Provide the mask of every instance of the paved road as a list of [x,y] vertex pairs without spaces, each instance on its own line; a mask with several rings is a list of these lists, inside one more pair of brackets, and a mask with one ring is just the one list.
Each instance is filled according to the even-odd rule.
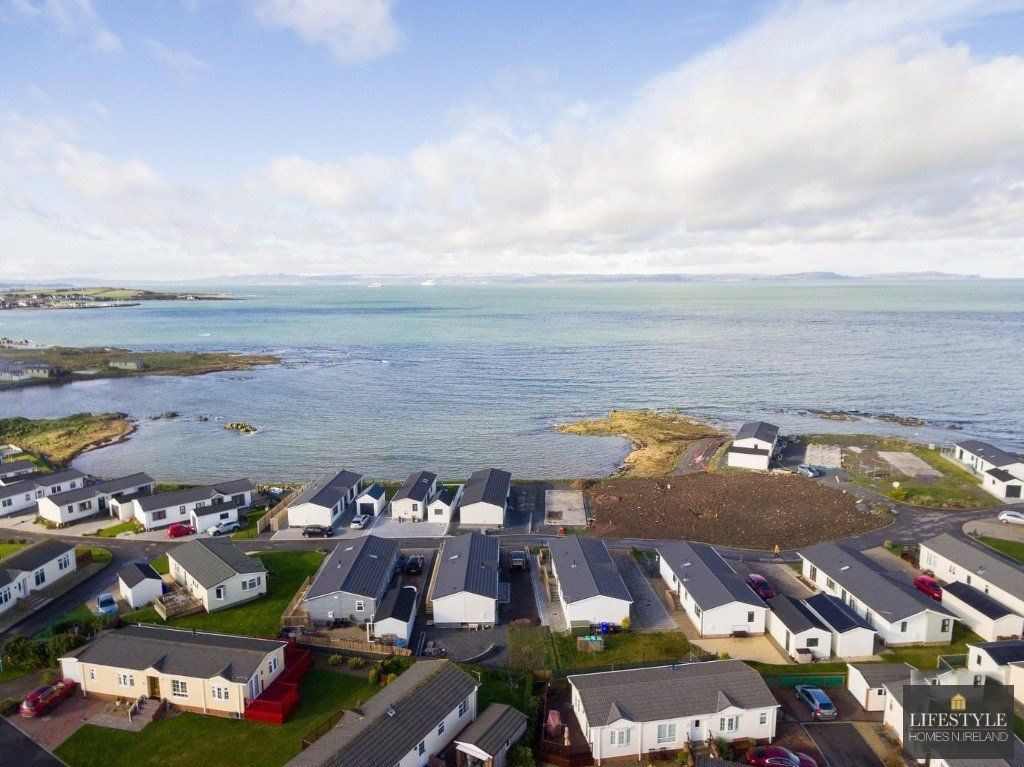
[[51,754],[33,741],[12,725],[5,719],[0,718],[0,765],[8,765],[20,767],[66,767],[66,763]]
[[881,760],[853,724],[837,722],[805,724],[805,729],[827,762],[828,767],[884,767]]

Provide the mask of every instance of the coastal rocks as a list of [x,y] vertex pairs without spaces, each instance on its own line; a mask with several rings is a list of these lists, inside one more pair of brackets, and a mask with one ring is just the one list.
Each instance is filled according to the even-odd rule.
[[810,413],[824,419],[840,421],[855,421],[867,419],[886,422],[904,426],[919,427],[927,426],[928,422],[923,419],[909,416],[902,416],[890,413],[874,413],[858,410],[830,410],[810,409]]
[[254,426],[250,424],[242,422],[236,422],[232,421],[225,424],[223,428],[226,430],[233,431],[240,434],[249,435],[258,433],[258,429]]
[[149,421],[167,420],[171,420],[176,419],[180,417],[180,413],[176,411],[167,411],[156,415],[150,416]]

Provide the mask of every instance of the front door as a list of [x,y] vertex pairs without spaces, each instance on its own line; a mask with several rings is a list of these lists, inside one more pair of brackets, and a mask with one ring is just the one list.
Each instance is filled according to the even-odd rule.
[[160,697],[160,693],[159,678],[151,676],[147,677],[148,685],[148,693],[150,698],[159,699]]
[[690,738],[691,742],[699,742],[703,740],[703,731],[701,725],[701,720],[695,719],[692,723],[691,727]]

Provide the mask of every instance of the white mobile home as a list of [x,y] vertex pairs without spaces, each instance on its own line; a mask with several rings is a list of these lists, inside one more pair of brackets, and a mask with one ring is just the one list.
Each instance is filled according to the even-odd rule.
[[385,594],[375,615],[370,630],[371,635],[377,639],[389,639],[399,646],[408,646],[415,623],[418,593],[414,586],[395,587]]
[[762,634],[766,631],[768,607],[745,582],[745,577],[738,575],[710,545],[680,541],[660,544],[657,548],[661,578],[677,597],[683,609],[703,637]]
[[580,620],[592,625],[609,624],[619,626],[625,625],[629,618],[633,600],[604,542],[598,539],[570,536],[549,541],[552,569],[557,582],[558,596],[568,625]]
[[428,597],[435,625],[479,627],[497,624],[497,608],[502,596],[499,580],[500,549],[498,538],[472,532],[444,540],[438,555]]
[[994,642],[1001,639],[1020,638],[1024,633],[1024,618],[990,596],[963,582],[952,582],[944,586],[942,604],[973,631],[987,641]]
[[886,645],[929,645],[950,644],[954,617],[948,610],[916,589],[903,572],[886,572],[859,552],[833,543],[825,543],[800,550],[803,577],[823,592],[839,598],[867,621]]
[[1000,499],[1011,501],[1016,501],[1022,499],[1022,485],[1024,485],[1024,459],[1020,456],[979,440],[965,440],[956,443],[953,450],[955,459],[968,468],[981,478],[983,488]]
[[775,736],[779,704],[759,674],[740,660],[717,661],[679,664],[619,671],[577,674],[569,677],[572,706],[597,765],[607,760],[630,757],[636,760],[653,751],[678,752],[689,742],[702,742],[717,738],[732,741],[741,739],[770,740]]
[[391,518],[415,521],[425,521],[427,517],[427,506],[430,499],[437,491],[437,475],[428,471],[421,471],[410,474],[391,500],[390,507]]
[[38,466],[31,459],[17,459],[19,460],[0,461],[0,485],[10,484],[28,476],[39,472]]
[[323,526],[332,527],[354,502],[362,481],[361,475],[350,471],[343,471],[325,474],[308,485],[289,503],[287,515],[289,527]]
[[809,655],[815,660],[829,659],[832,652],[832,631],[802,601],[783,595],[778,595],[770,601],[766,624],[767,632],[784,651],[794,660]]
[[848,663],[847,689],[862,707],[867,711],[885,711],[887,698],[886,683],[909,682],[916,669],[905,663]]
[[58,525],[65,525],[74,523],[101,513],[109,514],[110,501],[113,497],[120,501],[151,494],[154,487],[154,479],[145,473],[137,473],[127,476],[85,485],[79,488],[41,498],[37,504],[37,512],[40,517]]
[[82,488],[87,480],[87,476],[78,470],[70,469],[50,474],[34,475],[22,475],[30,477],[0,487],[0,516],[4,516],[28,509],[34,506],[41,500],[47,497]]
[[491,468],[474,472],[464,487],[458,507],[461,525],[489,527],[503,527],[511,493],[511,476],[507,471]]
[[227,538],[198,538],[170,550],[168,556],[169,575],[194,597],[200,600],[207,612],[212,612],[264,596],[267,590],[267,570],[261,559],[247,554]]
[[942,581],[949,582],[959,581],[977,589],[1020,615],[1024,615],[1024,568],[981,544],[948,534],[942,534],[920,544],[920,565]]
[[0,560],[0,614],[14,608],[18,600],[26,597],[31,593],[52,585],[77,570],[77,559],[74,545],[56,540],[49,540],[28,547]]
[[137,609],[155,601],[163,594],[163,580],[151,565],[143,563],[132,563],[122,568],[118,573],[118,581],[120,597],[133,609]]
[[832,654],[838,658],[867,658],[874,655],[876,633],[872,626],[849,606],[836,597],[826,593],[818,593],[802,601],[822,622],[832,633]]
[[736,433],[727,453],[727,466],[759,470],[768,470],[771,460],[778,451],[780,432],[779,427],[762,421],[744,423]]
[[[967,648],[967,671],[973,675],[973,684],[983,684],[986,679],[1005,685],[1012,684],[1010,677],[1011,667],[1024,663],[1024,640],[1007,640],[1003,641],[969,644]],[[1019,699],[1021,692],[1014,691]]]
[[122,499],[111,497],[109,501],[111,514],[123,521],[135,519],[147,530],[161,529],[176,523],[195,524],[201,519],[215,513],[218,520],[221,513],[234,514],[236,519],[238,510],[248,508],[252,501],[253,484],[247,479],[239,479],[212,485]]

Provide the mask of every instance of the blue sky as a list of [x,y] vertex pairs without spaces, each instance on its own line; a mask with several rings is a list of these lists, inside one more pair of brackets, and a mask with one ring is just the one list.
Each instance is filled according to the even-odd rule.
[[291,271],[308,273],[589,272],[778,272],[827,269],[857,272],[934,269],[1023,277],[1024,17],[1019,3],[908,2],[904,3],[593,2],[388,2],[384,0],[163,0],[140,4],[92,0],[0,0],[0,220],[10,233],[0,249],[0,277],[136,275],[155,278]]

